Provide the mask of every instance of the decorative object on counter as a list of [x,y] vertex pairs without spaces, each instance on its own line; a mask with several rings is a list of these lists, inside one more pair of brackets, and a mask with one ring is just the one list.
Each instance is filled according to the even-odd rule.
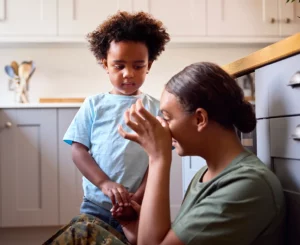
[[29,101],[28,99],[29,81],[36,69],[35,64],[33,61],[23,61],[19,66],[16,61],[12,61],[10,65],[6,65],[5,67],[5,71],[6,73],[9,77],[9,89],[10,91],[14,91],[16,96],[16,102],[19,103],[28,103]]

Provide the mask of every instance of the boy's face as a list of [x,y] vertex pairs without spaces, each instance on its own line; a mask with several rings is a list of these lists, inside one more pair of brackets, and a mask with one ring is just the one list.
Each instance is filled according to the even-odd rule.
[[111,41],[107,56],[107,59],[102,61],[104,67],[109,75],[109,78],[114,88],[111,92],[112,94],[129,95],[136,95],[139,93],[139,89],[142,85],[145,79],[146,74],[147,74],[151,67],[152,62],[149,62],[148,57],[148,50],[145,44],[140,42],[125,41],[117,42]]

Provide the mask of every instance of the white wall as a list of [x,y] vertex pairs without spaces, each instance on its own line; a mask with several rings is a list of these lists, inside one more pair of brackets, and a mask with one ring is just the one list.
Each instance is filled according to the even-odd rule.
[[[37,69],[31,80],[30,95],[31,102],[37,102],[39,97],[82,97],[100,92],[108,91],[111,87],[109,81],[105,72],[96,62],[93,56],[83,44],[43,44],[35,45],[32,44],[24,46],[8,45],[0,47],[0,104],[12,103],[14,99],[13,93],[7,91],[8,85],[8,80],[4,70],[4,66],[14,60],[19,61],[31,59],[36,62]],[[168,46],[166,50],[154,64],[141,90],[157,98],[159,98],[164,85],[170,78],[170,77],[190,63],[202,61],[211,61],[221,65],[228,63],[247,55],[263,47],[265,45],[216,45],[200,45]],[[39,244],[53,233],[54,228],[39,228],[39,230],[27,228],[25,229],[0,229],[0,240],[1,244],[11,245],[24,244]],[[173,203],[171,208],[173,218],[178,210],[182,199],[182,189],[181,160],[173,151],[173,163],[171,173],[171,203]]]
[[[0,47],[0,104],[14,102],[13,92],[8,92],[8,77],[4,71],[4,66],[14,60],[18,62],[31,59],[35,61],[37,68],[30,82],[30,98],[31,102],[37,102],[40,97],[82,97],[100,92],[108,91],[111,87],[107,75],[102,68],[99,66],[90,52],[84,44],[41,44],[37,45],[29,44],[25,47],[15,45]],[[261,48],[263,45],[219,45],[215,44],[211,45],[189,47],[186,44],[185,47],[167,47],[166,51],[155,62],[142,88],[143,91],[159,98],[164,84],[177,72],[190,63],[201,61],[211,61],[222,65],[233,61]]]

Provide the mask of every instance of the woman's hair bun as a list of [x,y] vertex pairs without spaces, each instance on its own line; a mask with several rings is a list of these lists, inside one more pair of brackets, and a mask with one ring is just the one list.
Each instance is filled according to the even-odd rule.
[[244,133],[248,133],[254,130],[256,126],[256,119],[254,110],[253,105],[246,101],[243,101],[239,106],[236,111],[234,117],[233,125],[240,131]]

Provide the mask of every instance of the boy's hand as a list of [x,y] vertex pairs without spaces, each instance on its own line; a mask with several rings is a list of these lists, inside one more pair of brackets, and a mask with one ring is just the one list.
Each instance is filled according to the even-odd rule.
[[100,188],[103,193],[111,199],[113,206],[117,205],[116,204],[121,207],[126,207],[130,205],[130,199],[129,194],[126,188],[122,185],[109,180],[103,182]]

